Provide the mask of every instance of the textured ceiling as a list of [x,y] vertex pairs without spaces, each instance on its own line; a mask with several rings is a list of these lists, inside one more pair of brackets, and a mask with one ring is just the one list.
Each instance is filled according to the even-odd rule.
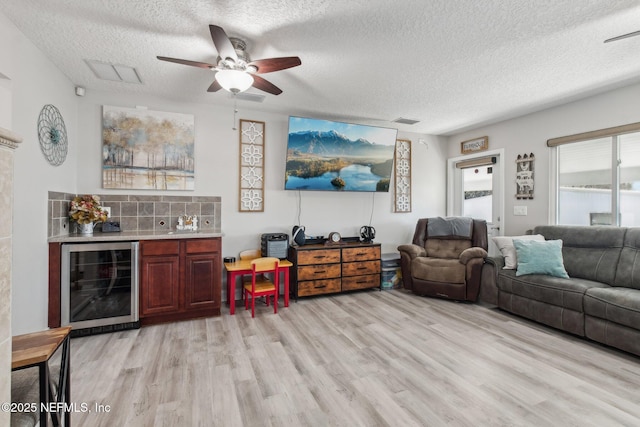
[[[252,59],[298,55],[303,65],[263,76],[283,90],[280,96],[267,95],[262,104],[239,100],[238,107],[396,127],[402,130],[432,134],[447,134],[502,120],[640,81],[640,36],[605,44],[605,39],[640,29],[640,2],[636,0],[508,0],[411,0],[395,1],[373,0],[180,0],[0,0],[1,11],[75,83],[92,90],[149,94],[176,101],[232,105],[228,92],[206,93],[214,75],[206,70],[158,61],[157,55],[215,63],[217,54],[210,37],[208,24],[223,26],[228,35],[244,39]],[[134,66],[140,74],[143,85],[102,81],[96,78],[84,60],[94,60]],[[415,125],[399,125],[389,122],[400,117],[421,120]]]

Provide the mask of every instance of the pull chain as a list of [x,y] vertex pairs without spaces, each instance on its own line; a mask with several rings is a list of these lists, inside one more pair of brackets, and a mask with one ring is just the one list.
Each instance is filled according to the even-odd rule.
[[236,123],[236,116],[238,111],[237,106],[237,101],[236,94],[234,94],[234,106],[233,123],[232,130],[237,130]]

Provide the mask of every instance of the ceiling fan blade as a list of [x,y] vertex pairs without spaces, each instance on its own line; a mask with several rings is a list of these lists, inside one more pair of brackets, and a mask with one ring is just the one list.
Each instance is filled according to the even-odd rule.
[[164,61],[176,63],[184,65],[192,66],[201,68],[210,69],[214,68],[215,66],[211,64],[200,62],[181,59],[167,57],[161,56],[157,56],[157,59]]
[[223,88],[221,86],[220,84],[217,80],[214,80],[207,90],[207,92],[215,92]]
[[213,42],[219,54],[222,59],[230,58],[237,62],[238,58],[236,52],[229,38],[225,32],[221,27],[214,25],[210,25],[210,31]]
[[270,93],[274,95],[278,95],[282,93],[282,90],[277,87],[263,78],[257,75],[253,75],[254,82],[253,87],[266,92]]
[[272,58],[256,60],[252,61],[247,65],[257,67],[256,74],[263,74],[286,69],[301,65],[301,61],[299,57],[281,57],[277,58]]
[[632,37],[640,35],[640,31],[636,31],[634,32],[618,36],[605,40],[604,43],[612,42],[626,38]]

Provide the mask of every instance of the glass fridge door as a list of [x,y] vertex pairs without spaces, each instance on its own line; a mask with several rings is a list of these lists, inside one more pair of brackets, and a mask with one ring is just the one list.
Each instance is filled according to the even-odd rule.
[[81,328],[136,321],[138,320],[137,305],[137,242],[109,242],[105,243],[75,244],[63,245],[63,255],[61,300],[61,325],[70,325]]

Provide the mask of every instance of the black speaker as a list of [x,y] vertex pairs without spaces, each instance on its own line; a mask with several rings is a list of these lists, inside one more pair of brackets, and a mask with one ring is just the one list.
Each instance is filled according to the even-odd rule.
[[300,246],[304,245],[306,240],[305,233],[305,227],[303,226],[294,226],[292,232],[292,239],[295,244],[299,246]]
[[371,242],[374,240],[375,236],[375,228],[370,226],[362,226],[360,230],[360,235],[364,242]]
[[289,243],[289,238],[287,234],[283,233],[269,233],[261,235],[261,255],[264,257],[274,257],[282,259],[287,258]]

